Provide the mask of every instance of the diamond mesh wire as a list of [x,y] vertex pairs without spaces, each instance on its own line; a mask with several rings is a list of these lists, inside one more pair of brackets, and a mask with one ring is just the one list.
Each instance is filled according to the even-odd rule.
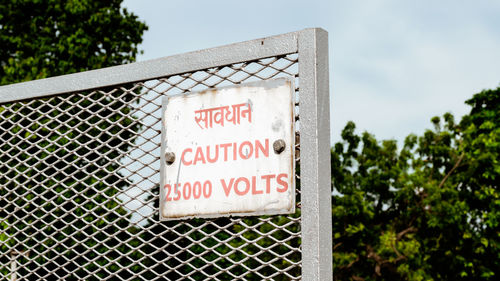
[[[163,96],[201,90],[209,88],[282,77],[295,78],[296,92],[297,131],[301,128],[298,122],[299,104],[298,54],[293,54],[208,69],[114,87],[0,105],[0,280],[26,279],[73,280],[235,280],[298,280],[301,272],[300,180],[297,174],[297,210],[295,214],[276,216],[195,219],[173,222],[158,222],[158,208],[161,102]],[[297,133],[296,157],[299,162],[299,145]]]

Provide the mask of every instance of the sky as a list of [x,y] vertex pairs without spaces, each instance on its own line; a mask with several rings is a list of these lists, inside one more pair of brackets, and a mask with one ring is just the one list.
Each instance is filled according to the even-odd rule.
[[430,118],[450,111],[458,118],[470,110],[463,102],[479,91],[500,86],[500,0],[413,1],[405,0],[298,1],[294,0],[210,1],[195,1],[125,0],[122,6],[135,14],[149,26],[140,48],[145,52],[138,57],[138,61],[147,60],[310,28],[319,26],[329,32],[329,52],[332,144],[340,140],[340,131],[350,119],[356,123],[359,132],[368,131],[380,139],[396,139],[401,143],[409,133],[420,134],[431,127]]

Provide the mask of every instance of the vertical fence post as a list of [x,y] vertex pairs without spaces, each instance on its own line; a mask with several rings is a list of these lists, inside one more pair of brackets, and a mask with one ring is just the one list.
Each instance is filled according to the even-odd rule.
[[324,30],[316,28],[300,31],[298,39],[299,61],[300,125],[300,143],[301,151],[300,155],[302,230],[302,280],[332,280],[332,250],[331,191],[330,144],[329,84],[328,53],[328,33]]

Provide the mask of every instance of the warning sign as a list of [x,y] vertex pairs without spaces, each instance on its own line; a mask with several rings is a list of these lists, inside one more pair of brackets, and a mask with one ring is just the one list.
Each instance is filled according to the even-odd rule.
[[160,220],[170,220],[191,217],[213,217],[235,215],[253,215],[293,213],[295,209],[294,112],[294,89],[292,80],[282,78],[272,80],[167,97],[163,101],[162,115],[161,172],[160,195]]

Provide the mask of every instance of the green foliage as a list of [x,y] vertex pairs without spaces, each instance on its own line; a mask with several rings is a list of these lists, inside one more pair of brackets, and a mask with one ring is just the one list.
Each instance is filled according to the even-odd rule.
[[500,88],[477,93],[466,103],[472,107],[471,112],[457,124],[451,114],[432,118],[433,129],[425,131],[422,136],[411,135],[407,137],[402,148],[398,150],[395,141],[378,141],[368,133],[356,135],[354,122],[348,123],[342,133],[342,142],[336,143],[331,152],[333,189],[332,206],[334,280],[496,280],[500,274],[500,193],[499,189],[500,169]]
[[0,60],[0,85],[43,78],[126,63],[134,61],[138,51],[137,46],[142,40],[142,35],[146,28],[145,24],[139,21],[136,16],[120,8],[122,0],[101,1],[63,0],[13,0],[0,2]]
[[[128,115],[130,109],[122,106],[133,98],[131,94],[118,91],[106,97],[100,92],[63,97],[46,98],[33,101],[0,105],[0,187],[0,222],[2,226],[0,265],[3,274],[11,252],[24,252],[32,262],[20,255],[17,260],[24,265],[18,273],[22,276],[31,273],[49,279],[55,279],[64,275],[66,279],[81,279],[92,271],[96,278],[117,274],[123,277],[130,273],[122,272],[122,267],[131,263],[130,257],[139,255],[130,251],[137,242],[131,239],[128,216],[116,196],[121,189],[127,186],[118,173],[120,155],[127,150],[139,128]],[[0,85],[110,66],[134,61],[142,35],[147,28],[136,16],[120,8],[121,0],[108,1],[14,0],[0,3]],[[105,267],[107,271],[97,271],[99,267]]]

